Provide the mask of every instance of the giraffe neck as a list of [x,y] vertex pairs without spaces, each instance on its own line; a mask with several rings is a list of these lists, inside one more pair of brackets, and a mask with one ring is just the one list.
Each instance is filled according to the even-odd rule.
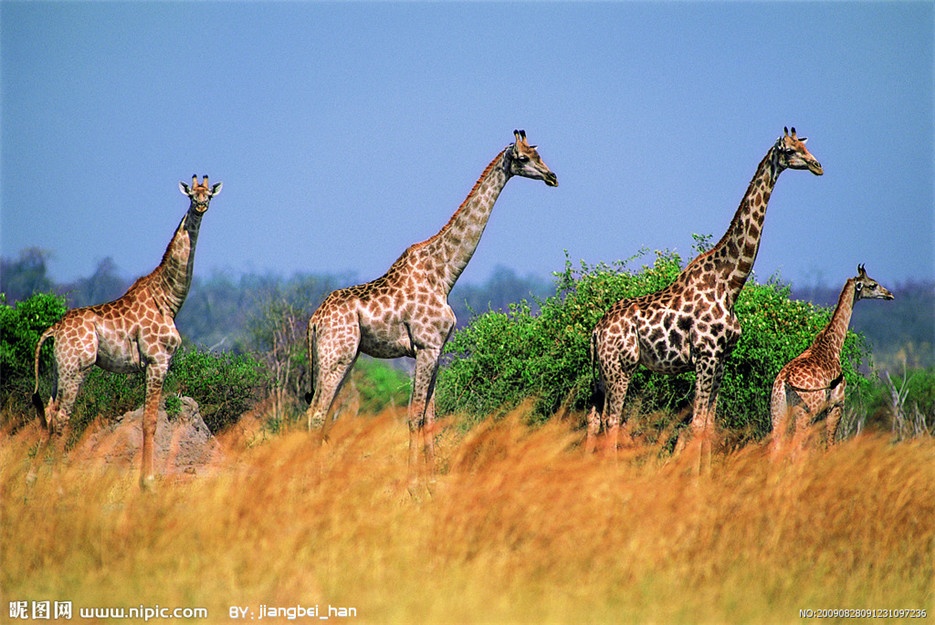
[[433,237],[424,244],[423,251],[436,259],[434,265],[441,274],[442,282],[447,288],[446,293],[450,291],[472,257],[487,224],[495,203],[510,177],[508,148],[497,155],[485,169],[469,194],[445,226]]
[[165,310],[174,318],[182,306],[187,296],[192,280],[195,249],[203,214],[192,205],[181,221],[163,256],[161,263],[151,274],[153,278],[150,284],[154,297]]
[[777,149],[773,147],[761,161],[754,175],[725,235],[707,255],[713,262],[720,280],[727,285],[729,302],[735,302],[752,269],[758,252],[766,211],[770,197],[778,177],[782,170],[779,166]]
[[839,359],[851,318],[854,304],[856,300],[857,293],[854,278],[849,278],[846,283],[841,293],[835,310],[829,323],[819,334],[813,343],[813,351],[820,351],[836,363]]

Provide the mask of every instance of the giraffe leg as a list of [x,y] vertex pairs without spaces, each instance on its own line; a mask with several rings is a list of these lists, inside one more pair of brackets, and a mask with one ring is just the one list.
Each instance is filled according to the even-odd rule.
[[435,428],[435,404],[434,381],[430,396],[427,401],[423,429],[423,446],[426,469],[428,476],[434,476],[435,472],[435,452],[434,448]]
[[31,484],[36,481],[38,473],[38,466],[47,453],[52,452],[53,457],[62,458],[67,441],[67,432],[70,419],[71,410],[75,402],[79,388],[87,373],[85,370],[62,367],[60,372],[57,367],[56,377],[53,381],[52,396],[44,409],[44,428],[37,452],[33,459],[30,469],[27,475],[27,483]]
[[833,390],[830,398],[833,403],[828,412],[826,427],[828,449],[832,448],[836,443],[837,434],[841,419],[843,415],[843,405],[845,393],[846,382],[842,380]]
[[[693,416],[691,424],[690,438],[697,454],[696,472],[700,473],[710,468],[712,450],[715,434],[715,419],[718,394],[723,372],[723,362],[716,358],[698,359],[696,366],[696,385]],[[682,449],[686,447],[688,440],[683,444],[680,436],[678,447]]]
[[589,455],[595,452],[597,445],[597,440],[600,432],[602,415],[598,411],[596,406],[593,405],[587,417],[587,433],[585,443],[585,453]]
[[151,488],[155,479],[154,456],[154,441],[158,418],[158,413],[162,398],[162,392],[165,378],[168,368],[168,357],[165,362],[153,362],[147,365],[145,373],[146,381],[146,386],[144,408],[142,420],[142,455],[140,481],[140,488],[146,490]]
[[607,388],[603,414],[604,427],[605,431],[604,452],[607,457],[616,459],[617,455],[621,425],[623,421],[623,415],[624,403],[627,393],[632,371],[625,370],[617,373],[616,377],[607,383]]
[[317,424],[321,424],[320,442],[326,442],[332,419],[328,419],[337,395],[348,376],[357,357],[361,338],[359,326],[355,320],[342,318],[331,325],[320,327],[310,321],[308,336],[308,357],[311,369],[313,387],[309,406],[306,412],[307,426],[310,432]]
[[[436,348],[427,348],[418,351],[416,355],[416,364],[411,397],[408,412],[408,422],[410,435],[409,444],[409,457],[410,491],[418,482],[423,469],[427,471],[434,471],[434,388],[435,377],[437,372],[440,350]],[[420,465],[420,454],[424,457],[425,466]]]
[[785,441],[787,437],[790,411],[786,395],[785,382],[781,377],[777,377],[771,392],[770,415],[772,432],[769,447],[771,461],[776,461],[781,457]]
[[604,429],[603,451],[607,455],[616,458],[620,426],[623,421],[623,407],[632,375],[639,361],[639,351],[636,326],[633,320],[628,320],[618,335],[609,336],[603,327],[603,319],[591,335],[592,355],[598,366],[600,384],[604,391],[603,407],[599,415],[594,408],[588,418],[588,431],[585,448],[589,454],[597,449],[600,429]]
[[321,423],[320,440],[323,444],[329,440],[329,432],[335,417],[332,413],[332,409],[339,391],[349,376],[356,358],[347,363],[341,363],[323,374],[320,385],[314,396],[308,412],[308,424],[309,430],[319,423]]

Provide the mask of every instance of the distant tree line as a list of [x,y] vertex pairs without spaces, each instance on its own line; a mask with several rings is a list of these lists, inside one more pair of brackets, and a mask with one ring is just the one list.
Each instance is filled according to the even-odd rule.
[[[221,271],[214,271],[208,277],[195,276],[187,299],[175,322],[184,337],[195,345],[213,350],[241,352],[255,349],[255,332],[271,307],[284,309],[304,325],[314,310],[332,290],[362,282],[355,273],[331,274],[297,273],[288,278],[272,273],[247,273],[237,276]],[[4,293],[8,305],[25,300],[35,293],[55,293],[64,296],[69,309],[112,301],[121,296],[138,276],[128,277],[121,275],[115,262],[109,257],[102,259],[91,276],[66,283],[57,283],[47,273],[48,252],[34,247],[20,252],[17,258],[0,257],[0,292]],[[492,310],[507,310],[511,303],[524,299],[534,300],[550,293],[550,281],[533,276],[520,277],[511,269],[499,265],[483,284],[458,283],[449,298],[461,328],[474,316]]]

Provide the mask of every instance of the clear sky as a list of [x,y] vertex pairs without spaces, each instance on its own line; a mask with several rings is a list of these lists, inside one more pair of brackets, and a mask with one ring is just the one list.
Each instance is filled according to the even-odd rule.
[[225,185],[202,223],[195,266],[196,276],[222,271],[355,273],[362,281],[380,276],[407,246],[435,234],[463,200],[486,165],[522,127],[560,180],[558,189],[523,178],[509,181],[462,281],[482,282],[497,265],[546,277],[563,267],[564,254],[593,263],[630,257],[642,248],[677,250],[687,262],[692,255],[692,232],[721,237],[762,157],[786,126],[795,126],[826,170],[822,178],[797,170],[783,173],[772,196],[755,273],[761,281],[776,273],[794,284],[840,284],[865,262],[870,275],[885,283],[935,277],[933,2],[717,3],[147,3],[22,2],[0,1],[2,40],[2,153],[0,157],[0,252],[8,258],[33,245],[51,252],[51,277],[62,282],[89,275],[106,256],[129,278],[154,269],[187,205],[176,183],[204,173]]

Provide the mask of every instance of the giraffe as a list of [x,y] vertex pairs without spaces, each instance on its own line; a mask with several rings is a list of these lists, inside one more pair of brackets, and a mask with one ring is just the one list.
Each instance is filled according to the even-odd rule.
[[841,353],[855,303],[862,299],[895,299],[891,292],[867,275],[863,264],[857,266],[858,275],[846,281],[831,319],[806,350],[786,364],[779,372],[772,387],[770,412],[773,432],[771,447],[774,456],[778,455],[792,430],[797,441],[802,441],[812,423],[826,417],[827,446],[833,446],[842,414],[846,386],[840,362]]
[[[595,451],[601,427],[605,430],[605,450],[615,455],[628,385],[635,369],[640,364],[657,373],[674,374],[694,370],[696,374],[691,435],[698,439],[701,463],[709,458],[717,398],[725,361],[739,338],[741,329],[733,310],[734,304],[754,264],[760,241],[768,202],[779,175],[785,169],[807,169],[817,176],[823,173],[821,165],[805,147],[807,139],[786,128],[761,161],[726,233],[713,248],[695,258],[668,287],[644,296],[622,300],[613,305],[597,324],[592,333],[590,347],[592,365],[597,364],[600,385],[605,393],[602,411],[595,406],[589,414],[585,448],[589,453]],[[683,448],[685,439],[681,437],[678,449]]]
[[[153,444],[163,384],[171,359],[182,340],[173,321],[186,298],[192,279],[195,248],[202,219],[211,199],[221,191],[222,182],[210,186],[207,175],[200,184],[194,175],[191,187],[180,181],[178,189],[191,200],[189,208],[176,230],[159,265],[148,275],[137,279],[124,295],[112,302],[69,310],[64,317],[41,335],[35,350],[35,386],[33,402],[50,441],[55,436],[61,437],[66,426],[80,386],[93,365],[115,373],[144,372],[146,382],[140,487],[149,488],[154,480]],[[40,349],[47,338],[53,338],[55,364],[51,399],[45,408],[38,391]]]
[[306,397],[310,402],[307,412],[308,428],[321,421],[321,441],[327,440],[332,403],[360,352],[378,358],[415,358],[412,392],[407,416],[410,435],[409,464],[414,479],[421,446],[428,472],[434,472],[434,388],[441,351],[456,323],[455,315],[447,301],[449,293],[474,253],[499,195],[511,177],[520,176],[542,181],[551,188],[558,185],[557,177],[541,159],[534,145],[529,145],[523,130],[514,130],[514,142],[502,150],[487,166],[466,198],[444,227],[435,235],[406,249],[383,276],[367,283],[333,291],[322,303],[308,321],[307,340],[312,390]]

